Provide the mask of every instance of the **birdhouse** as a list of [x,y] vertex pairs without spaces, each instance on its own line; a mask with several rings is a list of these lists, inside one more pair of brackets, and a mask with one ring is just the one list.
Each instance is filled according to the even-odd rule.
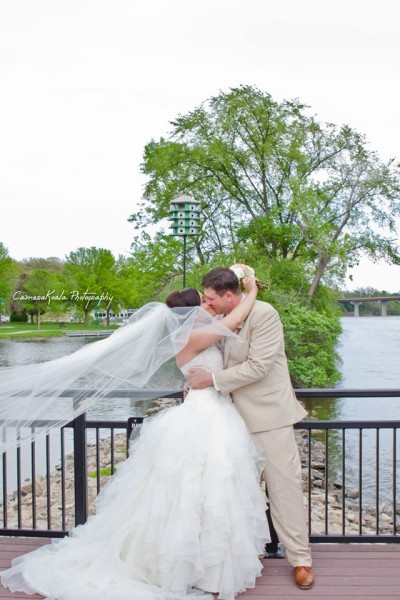
[[186,236],[189,235],[198,235],[200,227],[200,215],[200,202],[188,195],[184,194],[174,199],[170,202],[170,216],[172,235]]

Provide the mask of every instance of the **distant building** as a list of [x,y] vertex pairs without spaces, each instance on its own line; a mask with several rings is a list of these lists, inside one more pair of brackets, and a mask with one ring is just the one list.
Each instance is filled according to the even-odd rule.
[[[115,313],[111,310],[109,313],[110,320],[124,320],[128,319],[131,315],[135,313],[137,309],[130,308],[126,309],[122,309],[117,313]],[[93,314],[95,319],[107,319],[107,310],[95,310]]]

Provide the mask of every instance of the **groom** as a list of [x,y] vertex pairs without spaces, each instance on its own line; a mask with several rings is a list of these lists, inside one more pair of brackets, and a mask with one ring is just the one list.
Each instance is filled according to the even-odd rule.
[[[306,416],[306,412],[296,399],[291,384],[284,347],[282,324],[276,310],[267,302],[257,301],[238,333],[240,343],[227,339],[224,351],[224,369],[212,374],[201,369],[191,369],[187,383],[196,390],[212,385],[223,394],[230,394],[237,409],[245,421],[256,442],[263,448],[266,459],[264,477],[267,485],[271,515],[277,534],[285,549],[287,558],[294,568],[295,584],[302,589],[310,589],[314,584],[303,497],[300,459],[292,425]],[[207,304],[219,314],[228,314],[243,298],[237,276],[229,268],[215,268],[204,277],[202,283]]]

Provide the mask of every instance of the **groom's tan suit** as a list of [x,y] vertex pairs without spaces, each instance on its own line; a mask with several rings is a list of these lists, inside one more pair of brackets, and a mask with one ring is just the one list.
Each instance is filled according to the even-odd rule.
[[279,316],[275,309],[268,303],[257,301],[239,332],[239,340],[227,340],[224,351],[224,370],[213,373],[216,388],[225,394],[230,394],[237,409],[247,424],[248,428],[264,451],[266,459],[264,474],[268,489],[271,516],[280,540],[285,548],[288,560],[294,566],[304,566],[311,565],[311,556],[309,547],[302,488],[301,465],[292,425],[305,417],[307,413],[295,397],[290,379],[285,352],[283,330]]

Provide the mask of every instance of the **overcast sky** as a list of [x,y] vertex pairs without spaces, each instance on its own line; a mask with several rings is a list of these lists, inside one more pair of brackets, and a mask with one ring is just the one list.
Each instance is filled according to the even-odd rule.
[[[108,247],[115,255],[128,253],[134,232],[127,220],[141,198],[144,180],[139,170],[145,143],[168,133],[170,121],[200,104],[204,99],[241,84],[255,85],[277,100],[296,98],[309,105],[319,120],[347,124],[366,135],[371,147],[385,160],[400,156],[399,72],[400,60],[400,0],[147,0],[0,0],[0,238],[13,258],[58,256],[62,258],[80,246]],[[389,291],[400,290],[400,267],[372,266],[364,261],[353,273],[354,279],[347,289],[368,285]]]

